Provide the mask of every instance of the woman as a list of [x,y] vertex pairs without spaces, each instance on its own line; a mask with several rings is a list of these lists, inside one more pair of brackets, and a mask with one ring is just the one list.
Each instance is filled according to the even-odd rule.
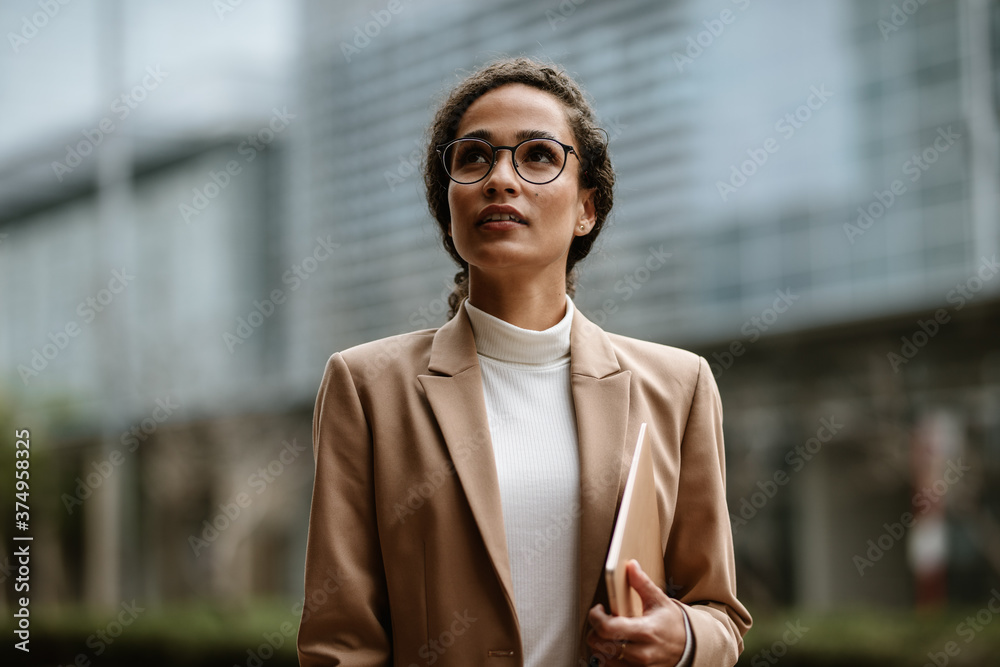
[[[578,86],[564,73],[528,59],[496,61],[462,82],[437,112],[424,173],[429,206],[441,229],[445,247],[461,267],[451,301],[454,316],[442,327],[375,341],[331,356],[319,391],[314,419],[315,478],[306,561],[306,605],[297,641],[301,665],[693,665],[700,667],[735,664],[751,619],[735,595],[732,542],[725,496],[720,400],[706,361],[688,352],[606,333],[585,318],[570,300],[574,264],[587,255],[611,208],[614,177],[603,136]],[[633,561],[628,580],[642,595],[645,612],[639,619],[608,616],[602,570],[638,427],[648,421],[657,479],[664,562],[673,598],[655,586]]]

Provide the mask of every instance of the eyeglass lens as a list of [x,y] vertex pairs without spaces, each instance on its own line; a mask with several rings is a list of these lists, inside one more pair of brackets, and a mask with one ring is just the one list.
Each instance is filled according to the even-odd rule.
[[[565,149],[557,142],[547,139],[535,139],[523,143],[517,146],[513,156],[514,166],[518,174],[527,181],[536,184],[543,184],[555,179],[562,171],[566,157]],[[483,179],[489,171],[494,162],[494,150],[490,144],[482,140],[469,138],[456,141],[447,148],[444,155],[444,162],[450,177],[460,183],[469,184]]]

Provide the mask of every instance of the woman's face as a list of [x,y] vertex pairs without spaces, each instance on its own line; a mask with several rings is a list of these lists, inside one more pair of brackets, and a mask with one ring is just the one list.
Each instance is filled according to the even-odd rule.
[[[468,263],[473,277],[478,272],[500,275],[511,272],[565,276],[569,247],[575,236],[589,233],[595,222],[593,190],[580,188],[580,162],[575,154],[568,154],[563,172],[555,180],[541,186],[524,181],[513,168],[511,151],[501,150],[493,170],[480,182],[464,185],[449,180],[448,200],[451,216],[450,235],[460,256]],[[575,147],[577,143],[569,126],[564,105],[551,94],[523,84],[507,84],[482,95],[469,106],[459,124],[455,138],[474,136],[496,145],[514,146],[527,137],[547,137]],[[498,212],[512,214],[517,220],[483,220]]]

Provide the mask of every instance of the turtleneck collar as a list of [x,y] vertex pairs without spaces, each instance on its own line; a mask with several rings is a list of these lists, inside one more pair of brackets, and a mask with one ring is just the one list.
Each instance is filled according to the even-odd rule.
[[559,323],[543,331],[537,331],[520,328],[475,307],[466,299],[465,306],[473,331],[478,354],[501,361],[525,364],[546,364],[565,359],[569,359],[571,326],[575,307],[572,300],[566,295],[566,313]]

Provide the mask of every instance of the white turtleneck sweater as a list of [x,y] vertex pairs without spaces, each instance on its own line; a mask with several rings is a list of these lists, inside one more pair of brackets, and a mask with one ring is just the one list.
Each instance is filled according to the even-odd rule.
[[[466,300],[465,306],[474,334],[481,371],[488,420],[498,476],[515,605],[521,631],[526,667],[571,667],[576,664],[576,644],[579,570],[580,478],[577,430],[570,378],[570,332],[575,306],[567,295],[565,316],[554,326],[544,331],[525,330],[480,310]],[[690,624],[685,613],[686,647],[678,667],[690,665],[693,646]]]
[[567,296],[566,314],[558,324],[544,331],[524,330],[465,303],[476,341],[490,432],[496,461],[516,611],[520,625],[526,667],[569,667],[576,664],[577,636],[580,472],[575,414],[570,381],[570,329],[575,306]]

